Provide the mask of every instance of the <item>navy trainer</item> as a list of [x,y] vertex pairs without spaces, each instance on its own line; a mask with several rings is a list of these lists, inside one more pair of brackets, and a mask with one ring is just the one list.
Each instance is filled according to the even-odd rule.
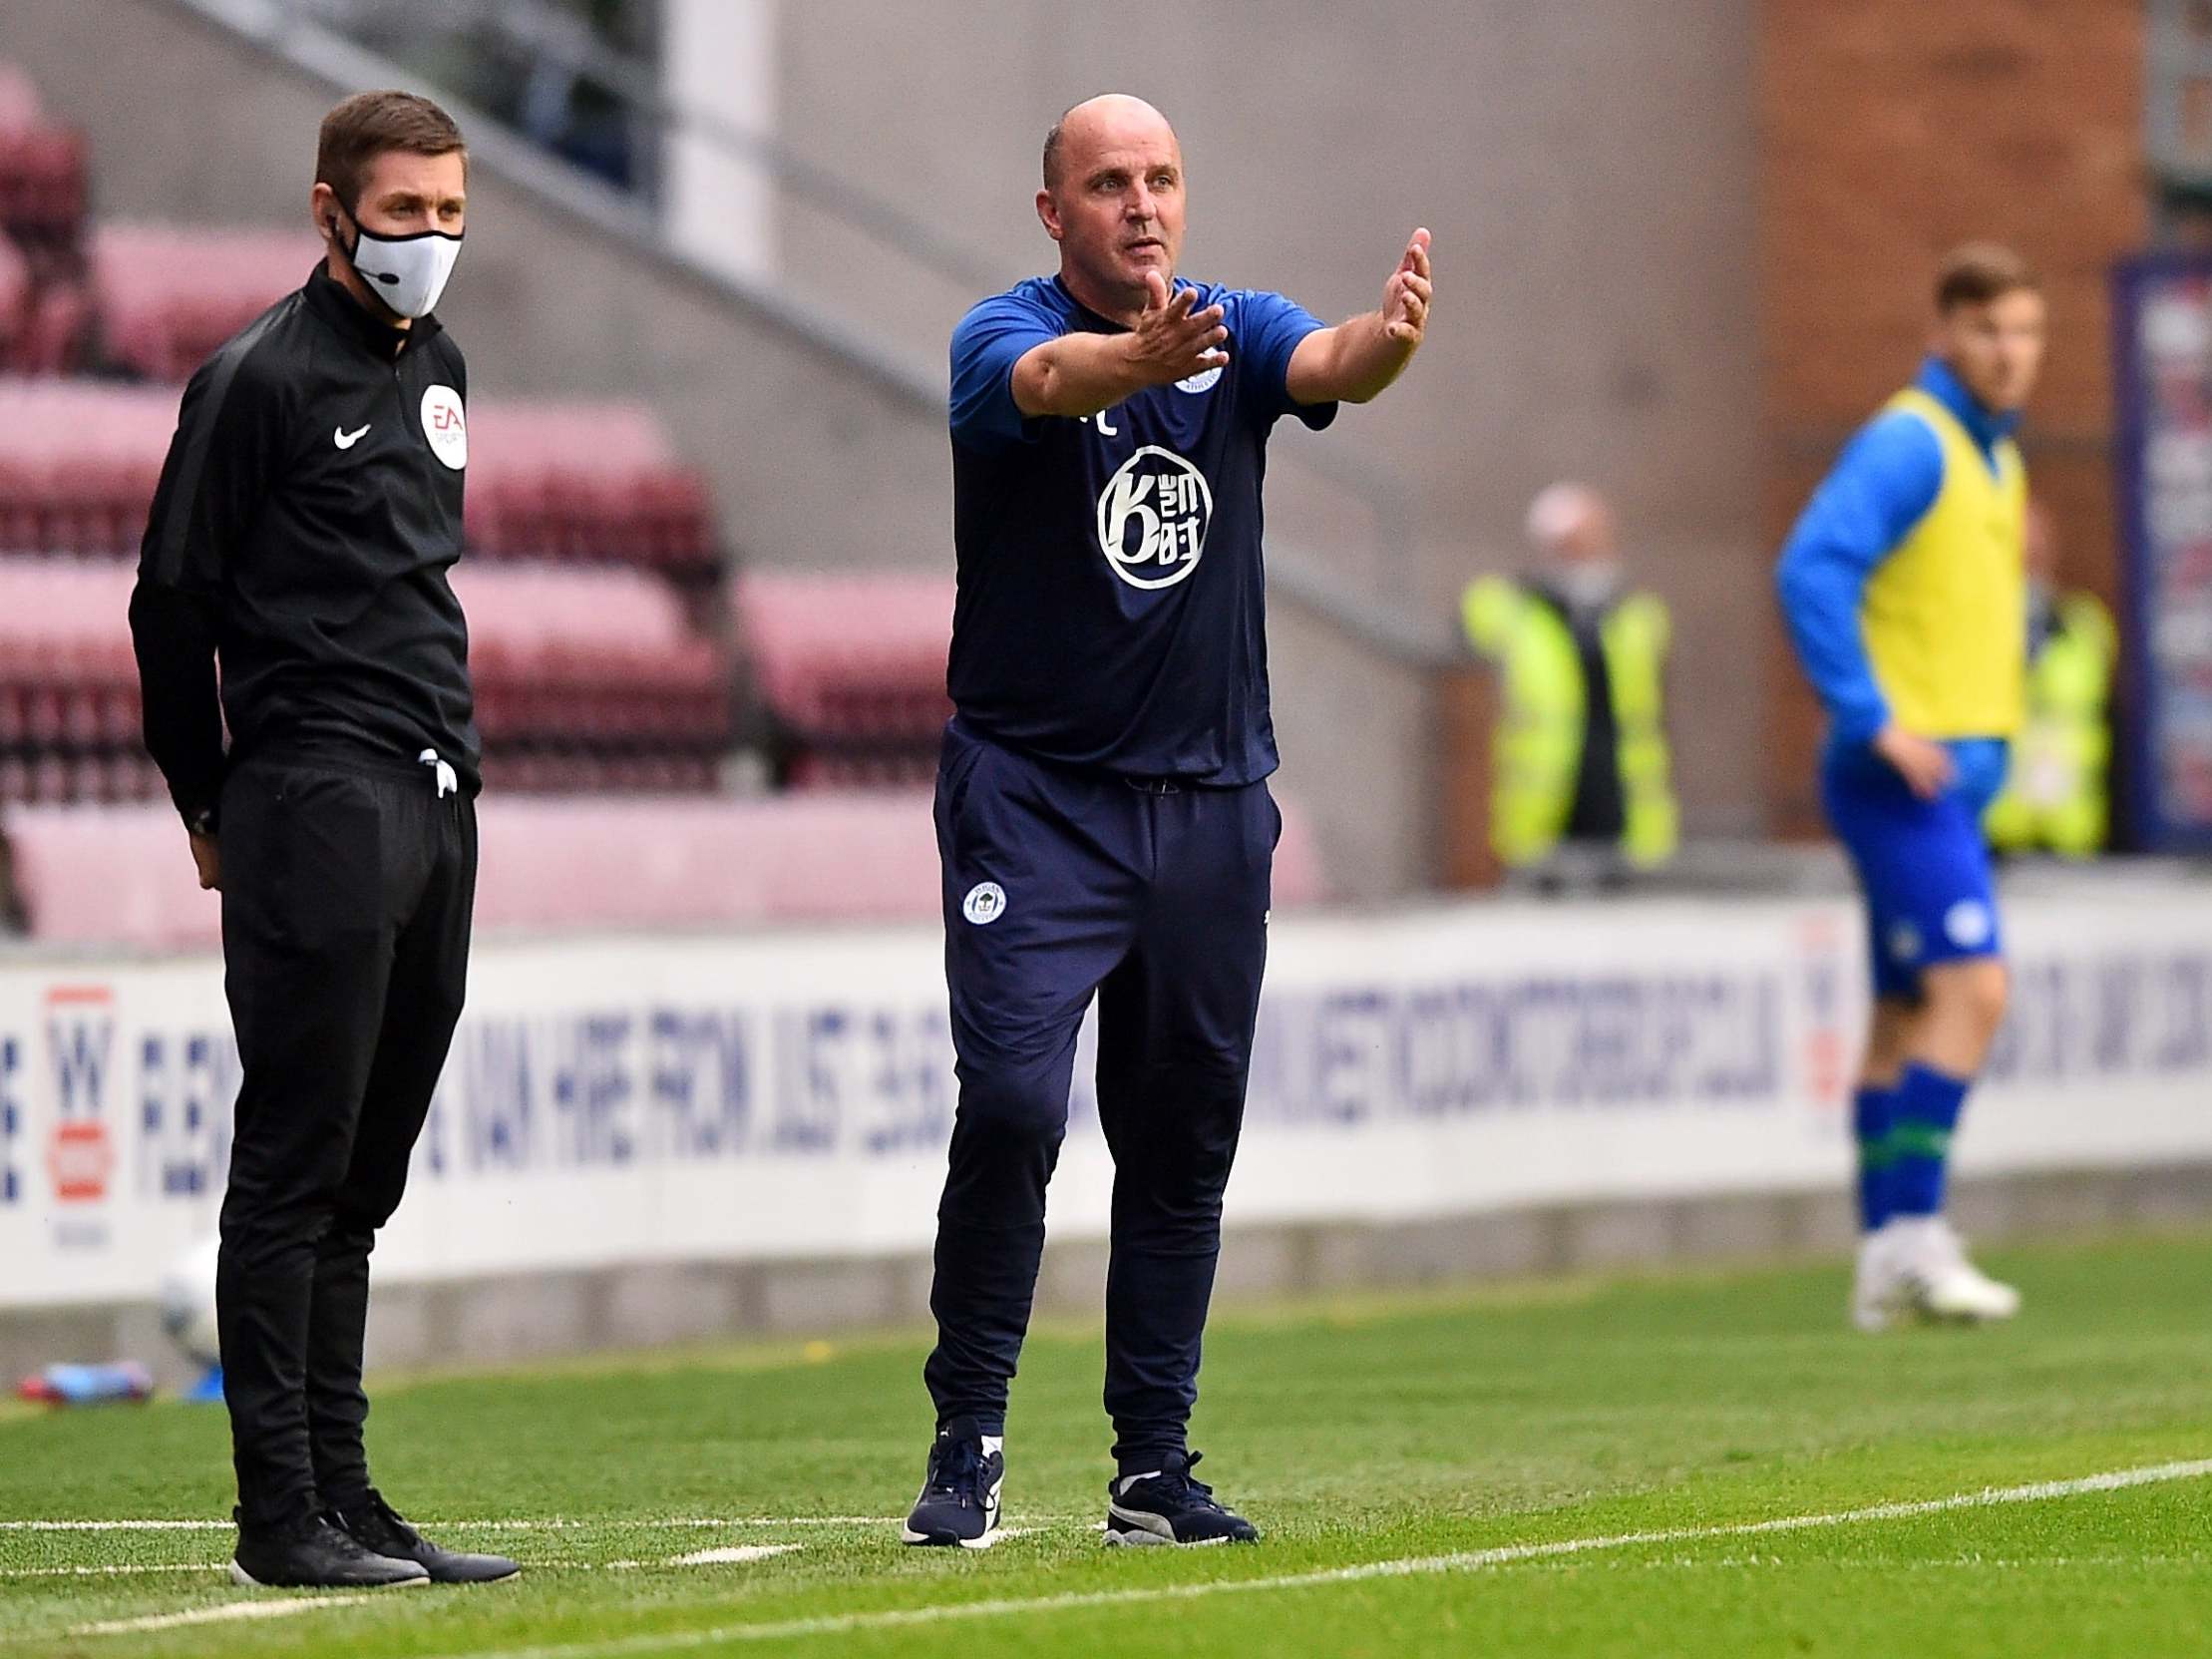
[[905,1543],[919,1545],[955,1545],[972,1549],[986,1548],[997,1541],[1004,1460],[998,1437],[984,1438],[972,1419],[960,1419],[941,1427],[930,1451],[924,1482],[902,1532]]
[[1115,1545],[1190,1545],[1258,1541],[1260,1534],[1254,1525],[1214,1499],[1212,1487],[1191,1477],[1190,1470],[1201,1458],[1201,1452],[1167,1454],[1159,1471],[1119,1477],[1110,1482],[1105,1542]]

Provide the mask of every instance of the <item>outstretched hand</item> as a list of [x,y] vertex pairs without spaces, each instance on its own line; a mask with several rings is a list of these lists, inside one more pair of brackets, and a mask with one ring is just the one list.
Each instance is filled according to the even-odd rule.
[[1381,311],[1385,334],[1395,344],[1417,348],[1423,337],[1432,297],[1431,235],[1427,228],[1414,230],[1399,264],[1386,284]]
[[1166,385],[1227,364],[1225,309],[1220,303],[1196,310],[1197,288],[1188,286],[1170,294],[1167,282],[1159,271],[1146,272],[1147,302],[1130,336],[1130,351],[1146,384]]

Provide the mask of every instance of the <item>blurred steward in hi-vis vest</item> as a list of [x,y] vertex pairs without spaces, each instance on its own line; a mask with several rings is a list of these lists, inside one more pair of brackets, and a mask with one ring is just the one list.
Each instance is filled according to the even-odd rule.
[[1995,847],[2006,853],[2048,852],[2071,858],[2089,858],[2104,849],[2109,827],[2108,767],[2111,743],[2108,712],[2117,642],[2115,624],[2105,605],[2090,593],[2058,591],[2058,550],[2054,525],[2046,509],[2032,504],[2027,519],[2028,648],[2025,720],[2015,740],[2008,783],[1985,817],[1985,829]]
[[1494,751],[1490,832],[1496,851],[1509,870],[1558,869],[1563,862],[1605,877],[1661,865],[1675,852],[1679,833],[1663,710],[1663,673],[1669,633],[1668,612],[1658,598],[1626,590],[1611,510],[1594,489],[1562,482],[1537,495],[1525,525],[1538,563],[1519,581],[1491,575],[1472,583],[1463,594],[1462,619],[1470,644],[1498,666],[1502,704]]

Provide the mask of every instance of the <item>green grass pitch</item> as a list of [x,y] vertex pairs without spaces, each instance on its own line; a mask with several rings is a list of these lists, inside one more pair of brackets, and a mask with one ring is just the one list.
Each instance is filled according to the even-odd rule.
[[1994,1254],[2027,1291],[2028,1312],[2012,1329],[1859,1336],[1845,1328],[1841,1268],[1525,1287],[1225,1311],[1215,1324],[1195,1440],[1221,1492],[1265,1529],[1257,1549],[1115,1551],[1098,1541],[1106,1467],[1096,1329],[1053,1325],[1031,1340],[1009,1425],[1008,1540],[983,1553],[903,1549],[894,1523],[917,1487],[927,1428],[920,1336],[580,1362],[494,1374],[381,1380],[369,1434],[381,1484],[447,1541],[511,1550],[530,1570],[504,1587],[388,1591],[364,1600],[232,1590],[215,1569],[229,1541],[217,1528],[64,1529],[28,1521],[217,1518],[229,1502],[220,1412],[178,1405],[0,1418],[0,1648],[12,1659],[54,1655],[496,1655],[595,1659],[668,1653],[1256,1655],[2175,1655],[2212,1646],[2212,1238],[2186,1236]]

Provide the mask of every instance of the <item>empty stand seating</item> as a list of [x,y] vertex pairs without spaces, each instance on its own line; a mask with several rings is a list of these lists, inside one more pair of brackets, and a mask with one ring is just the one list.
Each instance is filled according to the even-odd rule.
[[948,576],[895,572],[824,575],[754,572],[737,582],[732,601],[757,695],[768,717],[782,781],[798,789],[923,781],[933,772],[938,737],[951,708],[944,687],[954,586]]
[[717,564],[711,505],[699,475],[680,463],[657,416],[638,403],[522,403],[473,400],[470,411],[471,478],[466,502],[471,546],[485,557],[635,562],[682,574],[709,571]]
[[136,671],[125,615],[132,581],[129,567],[52,559],[0,558],[0,800],[140,799],[158,789],[158,781],[139,747],[139,697]]
[[[643,564],[677,575],[710,573],[717,561],[709,502],[700,479],[676,460],[658,419],[640,405],[524,405],[479,398],[471,401],[466,533],[473,553],[489,559],[551,559]],[[93,381],[0,377],[0,547],[90,554],[135,555],[161,465],[177,421],[180,394],[175,386],[125,386]]]
[[[470,618],[472,674],[478,691],[479,723],[489,744],[522,745],[601,758],[616,768],[633,767],[631,787],[706,782],[731,736],[729,670],[717,646],[691,632],[679,598],[664,582],[634,569],[463,564],[452,574],[455,590]],[[693,763],[692,769],[654,770],[681,759]],[[549,778],[538,787],[570,786]]]
[[284,294],[300,285],[323,251],[320,239],[305,227],[289,230],[222,229],[106,221],[93,228],[87,247],[92,302],[99,316],[100,355],[109,366],[150,380],[181,381],[229,337]]
[[[716,647],[690,630],[680,603],[668,586],[642,573],[617,568],[462,567],[453,579],[471,619],[473,671],[494,780],[510,788],[709,788],[731,733],[728,671]],[[113,560],[0,557],[0,800],[132,799],[156,792],[157,783],[140,755],[139,693],[127,616],[133,569]]]
[[0,378],[0,549],[118,557],[135,555],[179,409],[176,388],[128,387],[65,379]]

